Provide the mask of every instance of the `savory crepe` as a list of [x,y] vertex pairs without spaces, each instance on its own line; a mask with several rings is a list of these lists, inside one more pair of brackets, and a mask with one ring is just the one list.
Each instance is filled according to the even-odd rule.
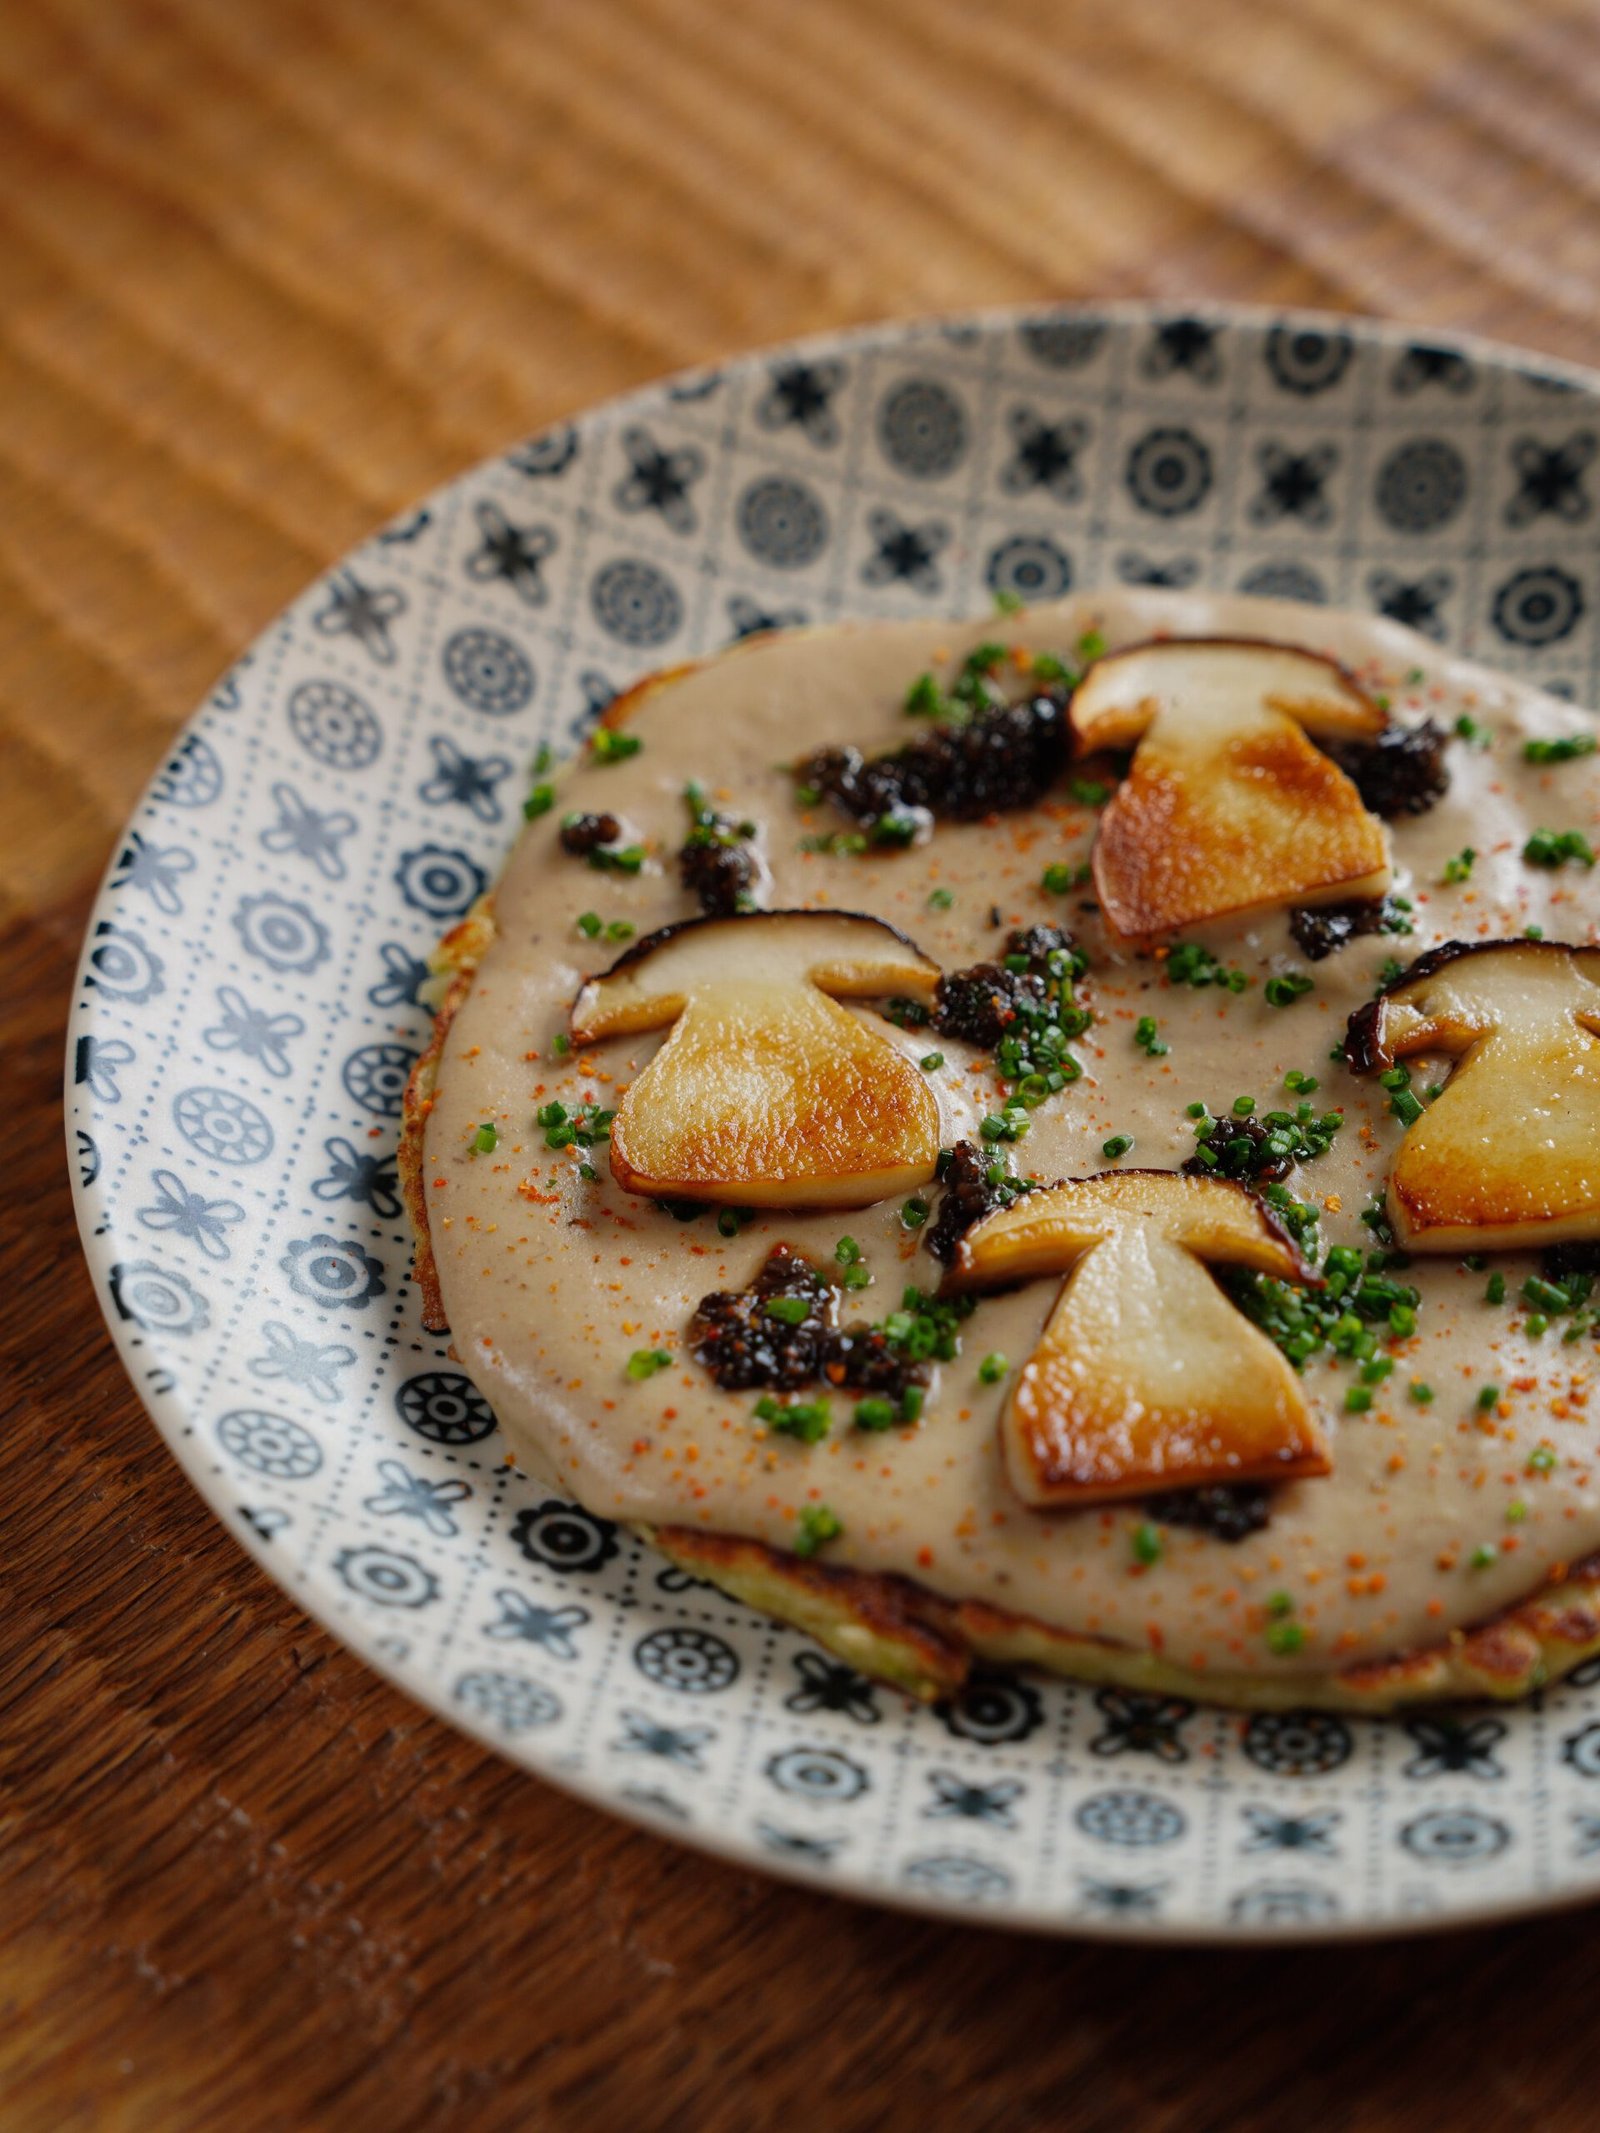
[[536,777],[524,832],[494,893],[442,944],[436,1036],[411,1082],[402,1152],[425,1311],[496,1410],[518,1463],[554,1492],[643,1531],[676,1562],[921,1697],[948,1693],[976,1657],[1239,1703],[1383,1709],[1428,1697],[1523,1694],[1600,1648],[1600,1494],[1591,1447],[1600,1197],[1600,768],[1587,715],[1374,619],[1233,597],[1120,592],[961,624],[910,622],[772,635],[643,683],[613,704],[581,763]]

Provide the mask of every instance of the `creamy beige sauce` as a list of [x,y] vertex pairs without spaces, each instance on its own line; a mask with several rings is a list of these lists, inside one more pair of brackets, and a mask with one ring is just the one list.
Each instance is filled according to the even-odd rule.
[[[576,769],[517,845],[497,893],[498,938],[449,1034],[426,1140],[432,1234],[456,1348],[526,1466],[603,1515],[748,1535],[787,1548],[805,1503],[826,1503],[844,1525],[826,1560],[911,1576],[944,1595],[981,1597],[1067,1629],[1158,1648],[1184,1666],[1309,1673],[1430,1643],[1489,1615],[1600,1544],[1594,1342],[1525,1334],[1520,1311],[1484,1302],[1485,1272],[1421,1256],[1401,1278],[1422,1291],[1417,1330],[1364,1415],[1343,1411],[1355,1368],[1313,1358],[1304,1382],[1334,1446],[1334,1473],[1277,1490],[1268,1528],[1235,1546],[1174,1526],[1154,1567],[1134,1561],[1139,1505],[1037,1515],[1009,1493],[996,1444],[1003,1387],[978,1380],[987,1352],[1024,1362],[1059,1291],[1053,1278],[983,1301],[964,1327],[961,1358],[938,1369],[919,1426],[878,1436],[851,1427],[852,1397],[835,1395],[833,1434],[814,1448],[767,1435],[752,1414],[758,1394],[723,1394],[687,1354],[685,1327],[701,1295],[747,1283],[780,1238],[829,1267],[842,1234],[859,1241],[874,1285],[840,1300],[842,1317],[883,1318],[909,1281],[933,1289],[942,1270],[892,1202],[841,1214],[762,1214],[731,1241],[616,1188],[604,1153],[548,1153],[533,1113],[548,1100],[613,1104],[662,1039],[625,1038],[564,1059],[551,1047],[581,982],[618,952],[575,928],[586,910],[646,932],[696,911],[677,877],[685,782],[698,779],[727,813],[759,822],[767,906],[855,909],[892,921],[951,972],[998,950],[991,906],[1011,925],[1051,919],[1070,925],[1090,955],[1095,1026],[1076,1047],[1085,1076],[1035,1113],[1013,1167],[1046,1179],[1102,1170],[1107,1135],[1133,1135],[1129,1164],[1172,1168],[1193,1151],[1189,1101],[1293,1109],[1286,1071],[1316,1076],[1315,1104],[1348,1119],[1331,1152],[1286,1182],[1322,1209],[1325,1242],[1370,1245],[1359,1215],[1380,1189],[1401,1133],[1382,1089],[1328,1058],[1387,958],[1540,925],[1551,940],[1596,941],[1600,871],[1534,869],[1519,856],[1531,827],[1576,828],[1600,843],[1600,765],[1594,757],[1543,768],[1522,761],[1521,739],[1589,729],[1585,716],[1372,619],[1236,598],[1123,593],[968,623],[880,625],[758,641],[646,697],[629,722],[644,750],[618,765]],[[1166,984],[1160,961],[1111,944],[1083,898],[1045,893],[1043,867],[1088,857],[1096,818],[1059,788],[1036,811],[937,831],[912,851],[859,858],[802,852],[805,834],[849,826],[826,805],[802,815],[782,763],[827,742],[887,749],[918,730],[900,708],[910,680],[986,639],[1065,655],[1093,627],[1115,647],[1153,632],[1262,634],[1336,653],[1408,718],[1469,714],[1494,734],[1492,750],[1451,743],[1449,794],[1424,817],[1391,825],[1397,892],[1415,899],[1415,937],[1360,939],[1316,965],[1295,949],[1284,913],[1210,926],[1196,935],[1255,980],[1243,995]],[[948,1146],[1003,1096],[986,1058],[955,1042],[882,1026],[913,1059],[937,1047],[948,1063],[930,1076]],[[653,856],[637,879],[602,873],[560,851],[556,828],[568,808],[612,811]],[[1289,1593],[1308,1640],[1298,1655],[1272,1655],[1263,1634],[1268,1596]],[[1312,974],[1316,991],[1283,1010],[1264,1003],[1262,980],[1288,967]],[[625,1373],[631,1352],[671,1349],[675,1366],[641,1382]],[[1131,1035],[1141,1015],[1155,1015],[1170,1054],[1149,1060]],[[1479,856],[1465,885],[1441,886],[1446,860],[1470,844]],[[1499,1255],[1510,1299],[1537,1262]],[[469,1153],[476,1127],[495,1121],[496,1153]],[[1416,1089],[1444,1078],[1445,1063],[1412,1062]],[[1526,1470],[1537,1445],[1559,1455],[1548,1475]],[[1408,1400],[1413,1379],[1435,1388],[1431,1407]],[[1502,1388],[1495,1412],[1477,1408],[1484,1384]]]

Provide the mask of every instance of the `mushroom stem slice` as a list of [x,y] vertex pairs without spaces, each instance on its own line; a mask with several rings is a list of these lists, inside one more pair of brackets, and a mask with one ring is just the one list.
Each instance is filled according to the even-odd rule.
[[947,1288],[989,1287],[1057,1272],[1066,1277],[1036,1349],[1013,1384],[1001,1417],[1002,1449],[1014,1493],[1035,1508],[1060,1508],[1144,1494],[1152,1489],[1318,1476],[1331,1471],[1330,1452],[1296,1375],[1275,1346],[1235,1309],[1206,1268],[1209,1263],[1237,1264],[1304,1282],[1316,1277],[1262,1203],[1237,1182],[1128,1170],[1067,1182],[1031,1194],[976,1226],[963,1241]]
[[1368,1073],[1421,1053],[1455,1060],[1441,1095],[1410,1123],[1390,1171],[1385,1199],[1397,1241],[1414,1253],[1525,1249],[1600,1238],[1600,948],[1515,940],[1472,944],[1448,943],[1420,958],[1405,975],[1351,1019],[1345,1052],[1354,1071]]
[[939,1148],[939,1112],[926,1077],[881,1028],[838,1005],[838,999],[902,995],[931,1003],[940,969],[894,929],[872,918],[832,912],[781,912],[687,923],[649,936],[582,989],[572,1015],[572,1035],[580,1043],[669,1026],[669,1036],[621,1098],[609,1141],[612,1173],[627,1192],[772,1207],[859,1206],[926,1183],[934,1174]]
[[1137,745],[1130,771],[1101,817],[1093,857],[1095,886],[1107,922],[1123,937],[1146,938],[1231,913],[1384,895],[1392,880],[1386,834],[1347,776],[1305,736],[1369,740],[1386,727],[1386,714],[1335,661],[1301,649],[1256,640],[1172,639],[1130,648],[1095,662],[1071,699],[1071,722],[1079,750]]

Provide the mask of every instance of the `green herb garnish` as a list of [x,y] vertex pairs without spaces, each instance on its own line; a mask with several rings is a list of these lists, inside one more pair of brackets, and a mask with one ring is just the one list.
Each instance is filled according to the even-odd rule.
[[825,1543],[840,1536],[844,1529],[841,1521],[827,1505],[807,1505],[800,1511],[792,1552],[803,1558],[810,1558]]

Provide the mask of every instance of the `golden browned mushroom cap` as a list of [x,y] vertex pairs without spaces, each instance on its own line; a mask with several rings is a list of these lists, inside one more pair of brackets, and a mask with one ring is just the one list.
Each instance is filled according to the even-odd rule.
[[1387,836],[1346,775],[1305,737],[1308,732],[1339,739],[1369,739],[1384,729],[1387,716],[1337,662],[1297,648],[1250,640],[1174,639],[1129,648],[1094,662],[1073,694],[1070,717],[1080,751],[1137,746],[1129,772],[1101,816],[1092,859],[1096,891],[1106,920],[1122,937],[1143,938],[1235,912],[1383,895],[1391,881]]
[[582,989],[572,1013],[571,1034],[577,1043],[671,1026],[670,1035],[624,1095],[613,1123],[609,1149],[613,1175],[628,1192],[774,1207],[859,1206],[927,1182],[935,1172],[940,1116],[925,1076],[886,1036],[837,1004],[837,999],[905,996],[930,1004],[941,971],[904,936],[875,918],[838,912],[785,911],[689,922],[648,936]]
[[1331,1471],[1327,1445],[1294,1372],[1276,1347],[1232,1305],[1202,1262],[1235,1264],[1303,1282],[1316,1278],[1262,1203],[1237,1182],[1134,1169],[1068,1181],[1033,1192],[980,1223],[963,1239],[946,1288],[992,1287],[1064,1272],[1067,1277],[1036,1349],[1014,1382],[1001,1418],[1002,1447],[1011,1484],[1022,1501],[1037,1508],[1068,1507],[1168,1488],[1321,1475]]
[[1373,1071],[1420,1052],[1454,1055],[1457,1062],[1440,1096],[1410,1123],[1390,1172],[1386,1198],[1396,1240],[1412,1251],[1519,1249],[1600,1236],[1600,949],[1516,940],[1481,944],[1448,943],[1420,958],[1403,977],[1352,1017],[1345,1050],[1355,1072]]

